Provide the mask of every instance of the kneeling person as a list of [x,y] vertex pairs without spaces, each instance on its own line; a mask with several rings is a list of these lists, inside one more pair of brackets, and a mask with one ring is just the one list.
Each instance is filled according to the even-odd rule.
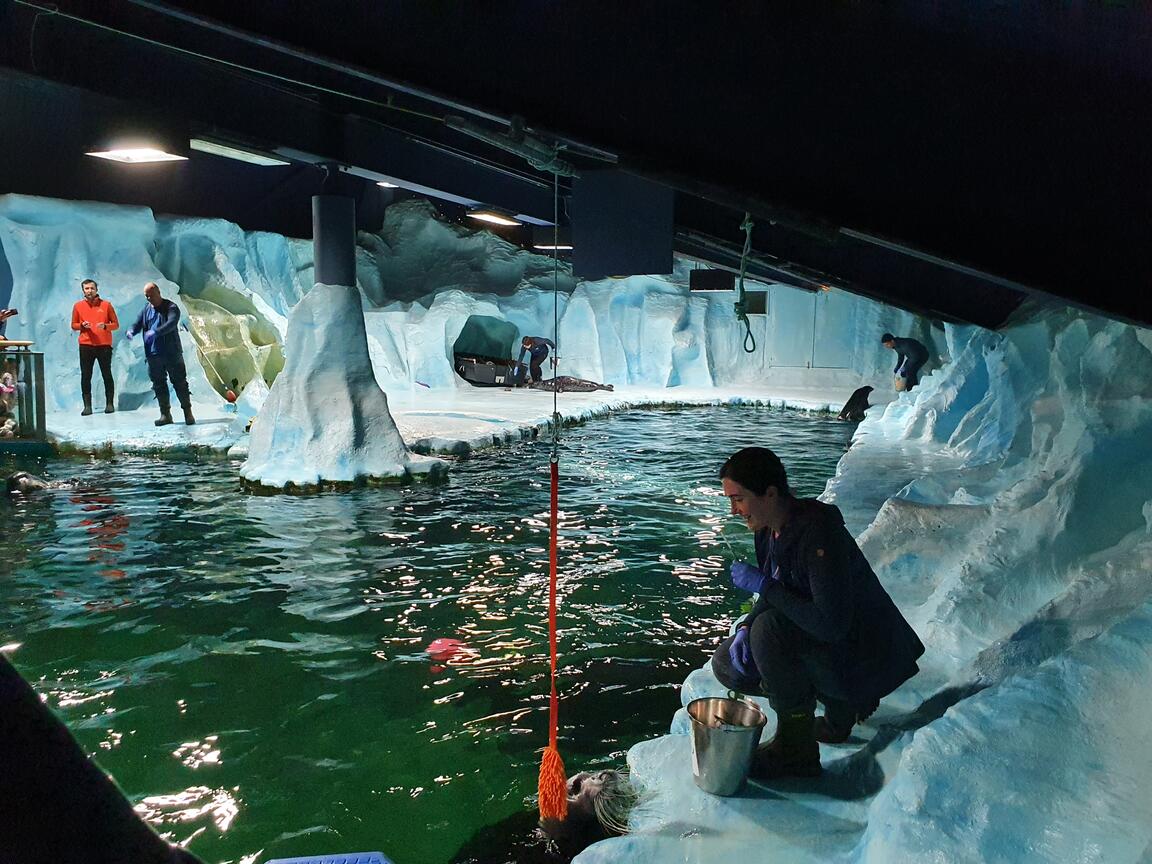
[[[818,741],[837,743],[847,739],[855,722],[870,715],[881,699],[919,671],[916,661],[925,648],[878,580],[847,528],[838,507],[791,495],[782,461],[768,448],[750,447],[735,453],[721,468],[720,477],[733,514],[741,516],[754,534],[757,564],[733,563],[731,575],[736,586],[761,595],[745,621],[715,652],[711,666],[720,683],[737,691],[765,696],[778,716],[776,737],[760,748],[753,763],[753,776],[764,778],[787,776],[817,776],[821,770]],[[819,721],[814,715],[817,699],[826,707]]]

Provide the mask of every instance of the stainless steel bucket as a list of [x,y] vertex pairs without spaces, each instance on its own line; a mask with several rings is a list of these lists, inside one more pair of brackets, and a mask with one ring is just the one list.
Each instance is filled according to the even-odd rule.
[[747,777],[751,763],[767,719],[763,712],[752,702],[728,698],[701,698],[689,703],[686,710],[691,720],[693,777],[697,786],[709,793],[721,796],[732,796],[741,788]]

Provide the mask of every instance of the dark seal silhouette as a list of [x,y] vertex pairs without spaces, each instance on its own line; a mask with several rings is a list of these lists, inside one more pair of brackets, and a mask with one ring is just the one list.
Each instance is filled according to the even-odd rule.
[[22,471],[18,471],[8,477],[6,481],[6,491],[8,494],[17,493],[25,493],[49,487],[49,483],[41,478],[27,472]]
[[865,411],[869,406],[868,396],[874,388],[870,386],[863,386],[854,391],[839,414],[837,419],[859,422],[865,419]]
[[478,831],[457,851],[450,864],[568,864],[576,855],[595,842],[626,833],[629,813],[640,802],[640,795],[629,781],[626,773],[612,769],[593,772],[581,772],[568,779],[568,816],[561,822],[550,820],[538,821],[536,813],[525,810]]

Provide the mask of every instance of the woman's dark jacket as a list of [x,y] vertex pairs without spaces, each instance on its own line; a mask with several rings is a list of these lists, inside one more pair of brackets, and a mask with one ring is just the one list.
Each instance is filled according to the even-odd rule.
[[845,696],[856,705],[876,702],[918,672],[916,661],[925,651],[922,643],[881,584],[845,525],[839,508],[810,499],[793,499],[788,521],[775,539],[767,528],[754,534],[758,566],[767,576],[747,623],[768,609],[776,608],[812,637],[831,646],[828,655],[838,668]]

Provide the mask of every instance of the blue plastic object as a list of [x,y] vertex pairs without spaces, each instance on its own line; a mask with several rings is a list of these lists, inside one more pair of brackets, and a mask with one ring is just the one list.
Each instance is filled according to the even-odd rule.
[[360,852],[358,853],[346,853],[326,855],[285,858],[270,860],[265,864],[392,864],[394,863],[380,852]]

